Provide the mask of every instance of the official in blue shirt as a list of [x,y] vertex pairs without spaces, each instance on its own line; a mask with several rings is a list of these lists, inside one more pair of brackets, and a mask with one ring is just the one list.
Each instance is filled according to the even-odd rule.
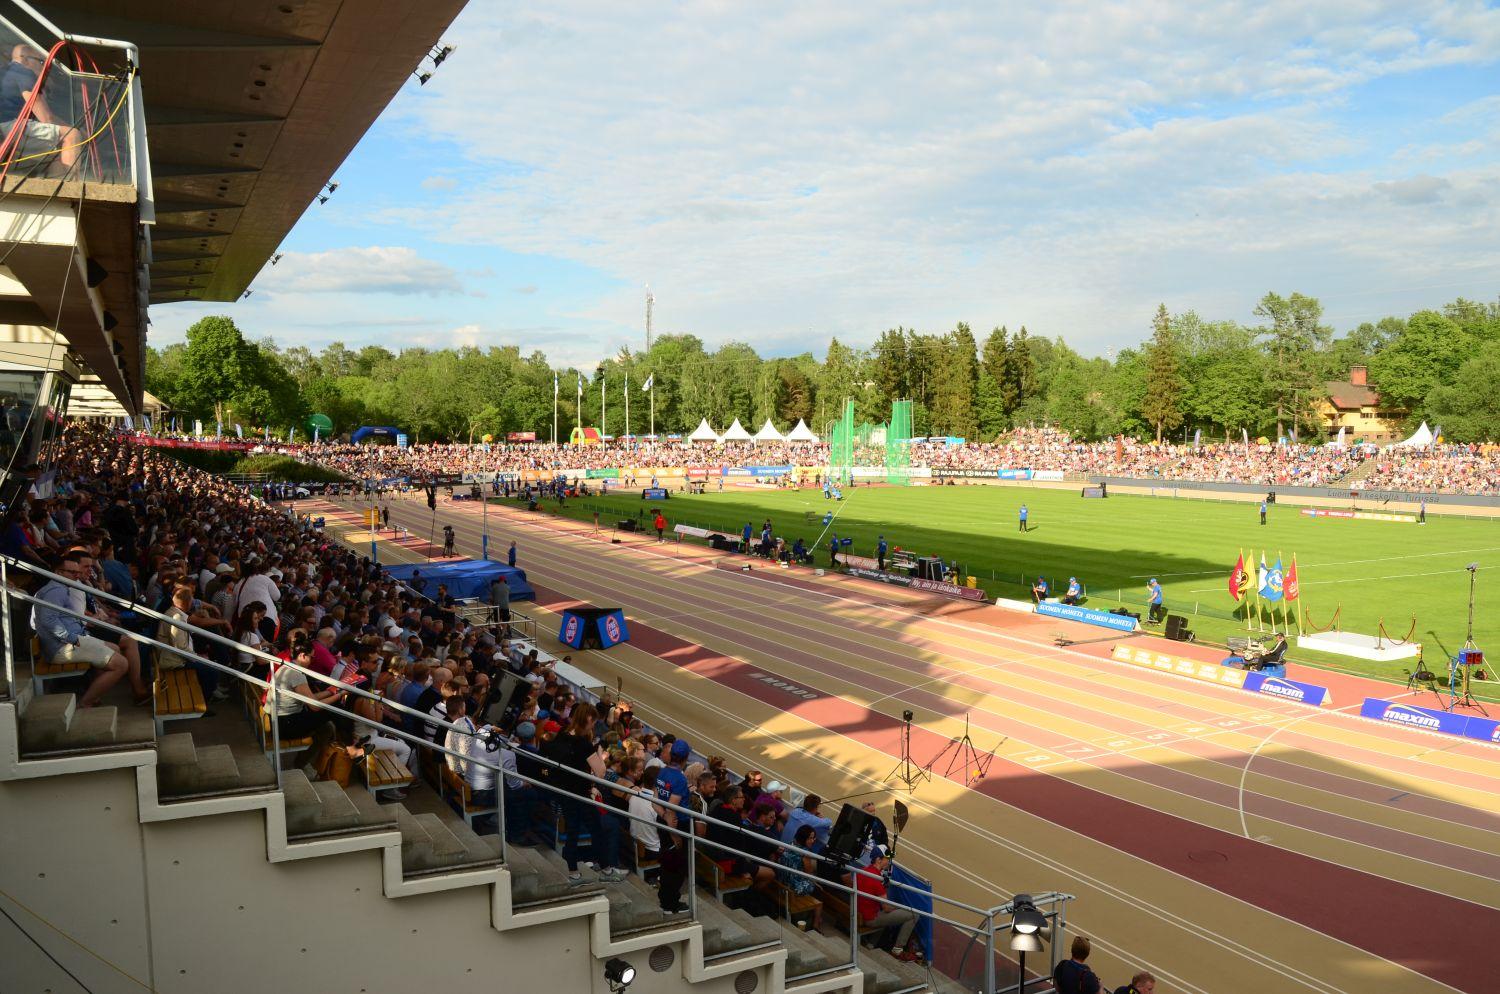
[[517,561],[517,548],[516,543],[513,539],[509,546],[507,556],[507,563],[510,568],[515,568]]
[[813,827],[815,839],[814,851],[820,852],[825,848],[833,821],[820,815],[821,797],[811,793],[804,800],[800,807],[790,812],[781,836],[782,842],[789,844],[793,842],[798,831],[805,824]]
[[888,548],[887,542],[882,534],[879,538],[877,548],[877,555],[878,569],[884,572]]
[[1263,527],[1267,522],[1267,504],[1263,499],[1259,505],[1259,513],[1260,523]]
[[1164,612],[1163,593],[1157,578],[1152,577],[1148,582],[1148,596],[1150,607],[1148,620],[1153,623],[1159,622]]
[[742,529],[742,551],[748,555],[751,545],[751,539],[753,532],[753,526],[748,520]]
[[1023,503],[1019,510],[1019,531],[1024,532],[1028,531],[1028,507]]
[[1064,603],[1070,605],[1076,604],[1082,594],[1082,588],[1080,583],[1076,577],[1070,577],[1069,580],[1066,594],[1063,599]]

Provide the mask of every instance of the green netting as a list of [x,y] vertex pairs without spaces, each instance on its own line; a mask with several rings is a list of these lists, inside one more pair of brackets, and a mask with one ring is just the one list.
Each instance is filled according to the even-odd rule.
[[854,404],[852,400],[847,400],[840,418],[834,422],[833,430],[830,435],[830,452],[829,481],[839,485],[848,485],[852,477],[852,470],[854,463]]
[[904,487],[910,483],[910,441],[912,437],[912,402],[908,400],[893,401],[890,423],[885,438],[886,483]]
[[854,431],[856,444],[863,446],[870,446],[874,426],[871,422],[867,421],[857,426]]

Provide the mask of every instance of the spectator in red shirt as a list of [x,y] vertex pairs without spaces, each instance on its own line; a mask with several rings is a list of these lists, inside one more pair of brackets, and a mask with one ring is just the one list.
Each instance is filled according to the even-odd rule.
[[864,927],[896,928],[895,939],[889,950],[900,959],[909,961],[917,958],[916,950],[908,947],[917,919],[915,912],[887,901],[885,878],[891,864],[887,848],[883,846],[876,846],[870,865],[854,873],[858,915]]
[[657,510],[654,515],[653,522],[653,528],[657,531],[659,543],[664,541],[664,533],[667,523],[661,511]]

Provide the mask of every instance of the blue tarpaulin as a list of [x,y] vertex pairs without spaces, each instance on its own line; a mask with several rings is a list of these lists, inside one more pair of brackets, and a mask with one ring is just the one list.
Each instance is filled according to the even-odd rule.
[[498,576],[504,578],[511,591],[510,600],[535,600],[535,592],[528,582],[524,571],[495,561],[454,560],[450,561],[394,565],[384,567],[385,572],[401,582],[409,582],[413,573],[418,571],[426,582],[424,592],[429,597],[434,596],[438,584],[444,584],[456,599],[474,598],[488,602],[491,579]]

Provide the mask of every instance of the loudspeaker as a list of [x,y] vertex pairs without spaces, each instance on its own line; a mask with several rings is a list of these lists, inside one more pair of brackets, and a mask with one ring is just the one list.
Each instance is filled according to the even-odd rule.
[[826,850],[828,856],[836,860],[851,861],[860,855],[866,833],[872,817],[861,809],[851,804],[845,804],[841,810],[839,816],[829,834]]
[[1110,611],[1109,613],[1122,616],[1134,618],[1137,622],[1141,617],[1140,612],[1133,612],[1123,607],[1119,607]]
[[1165,635],[1169,640],[1178,641],[1188,641],[1191,634],[1187,627],[1187,620],[1182,616],[1169,614],[1166,620]]
[[620,531],[637,532],[637,523],[635,519],[626,519],[618,522],[618,527]]

